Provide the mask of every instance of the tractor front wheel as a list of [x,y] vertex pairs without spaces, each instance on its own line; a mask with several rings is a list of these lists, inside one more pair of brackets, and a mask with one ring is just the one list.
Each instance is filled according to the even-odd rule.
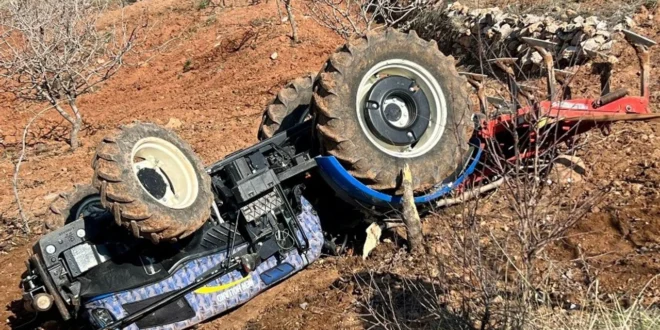
[[211,191],[211,181],[201,162],[189,146],[170,131],[151,123],[137,123],[125,126],[103,140],[99,146],[93,164],[95,172],[93,186],[99,190],[101,202],[104,207],[112,211],[116,223],[129,229],[134,236],[150,239],[154,244],[163,241],[174,241],[184,238],[200,228],[209,217],[213,198]]

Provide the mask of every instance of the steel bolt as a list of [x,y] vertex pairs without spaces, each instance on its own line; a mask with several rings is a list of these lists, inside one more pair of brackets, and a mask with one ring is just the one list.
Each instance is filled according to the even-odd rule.
[[54,245],[49,245],[46,247],[46,251],[48,254],[52,254],[56,252],[56,249]]
[[85,237],[86,233],[84,229],[78,229],[76,233],[76,235],[80,238],[81,238]]

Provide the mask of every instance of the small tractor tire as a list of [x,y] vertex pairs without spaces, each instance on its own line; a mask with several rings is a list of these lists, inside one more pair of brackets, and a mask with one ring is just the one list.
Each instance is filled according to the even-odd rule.
[[171,131],[151,123],[134,123],[123,127],[109,136],[105,137],[98,147],[93,162],[94,174],[93,185],[100,191],[101,201],[104,207],[112,211],[116,223],[129,229],[134,236],[150,239],[154,244],[164,241],[174,242],[190,235],[203,225],[209,219],[213,196],[211,190],[211,179],[190,146],[179,138]]
[[100,198],[99,191],[91,185],[87,184],[75,184],[73,190],[67,192],[61,193],[53,200],[49,206],[45,223],[46,228],[50,230],[56,229],[76,220],[88,212],[96,212],[101,211]]
[[278,93],[274,100],[268,105],[264,111],[258,135],[258,140],[264,140],[290,128],[306,120],[310,112],[310,108],[313,92],[313,88],[317,75],[309,73],[290,82],[282,89]]

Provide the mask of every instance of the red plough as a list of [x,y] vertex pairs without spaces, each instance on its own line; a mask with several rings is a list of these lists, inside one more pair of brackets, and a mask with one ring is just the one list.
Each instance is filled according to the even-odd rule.
[[[537,101],[533,93],[536,88],[520,84],[515,80],[514,65],[518,58],[497,58],[489,61],[505,73],[511,97],[510,101],[485,96],[484,83],[487,76],[473,73],[462,73],[476,90],[480,105],[481,115],[479,136],[485,140],[509,133],[514,129],[526,129],[529,134],[529,142],[533,142],[540,131],[552,127],[557,130],[553,142],[567,139],[573,136],[594,128],[600,128],[605,134],[609,133],[611,123],[621,121],[649,120],[660,118],[660,114],[651,112],[649,108],[649,76],[650,72],[649,49],[657,42],[624,29],[626,40],[635,48],[641,68],[640,96],[630,96],[627,87],[610,91],[610,77],[612,65],[608,62],[601,71],[601,96],[595,99],[587,98],[563,99],[568,93],[559,94],[556,89],[558,76],[565,86],[572,78],[573,72],[554,69],[554,61],[551,50],[555,49],[556,43],[530,38],[523,38],[523,41],[540,53],[544,59],[548,99]],[[603,58],[607,56],[596,52],[587,52],[593,58]],[[530,105],[520,106],[520,98],[526,99]],[[498,109],[494,112],[490,111],[491,105]]]

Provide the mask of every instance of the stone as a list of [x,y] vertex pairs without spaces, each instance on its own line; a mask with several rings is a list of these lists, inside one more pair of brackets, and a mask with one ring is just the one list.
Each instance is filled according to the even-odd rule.
[[582,24],[586,21],[585,20],[582,16],[579,16],[575,17],[572,21],[574,22],[572,23],[578,24]]
[[585,25],[582,30],[583,34],[587,36],[588,37],[593,37],[596,33],[596,28],[593,26],[589,25]]
[[542,31],[543,26],[543,22],[537,22],[528,26],[527,29],[532,32],[538,32]]
[[[582,159],[576,156],[564,155],[557,157],[550,172],[550,177],[553,182],[557,182],[561,184],[575,184],[583,181],[586,171],[586,167]],[[571,274],[566,274],[569,279]]]
[[590,39],[588,39],[580,43],[581,47],[586,50],[597,51],[600,47],[601,46],[594,37]]
[[600,24],[600,20],[595,16],[590,16],[585,19],[585,25],[589,25],[596,26],[599,24]]
[[451,4],[450,5],[448,9],[451,10],[455,11],[459,11],[463,10],[464,6],[459,2],[458,1]]
[[567,24],[563,29],[564,32],[568,33],[575,32],[581,29],[583,25],[581,24],[573,23],[575,24]]
[[567,16],[572,17],[576,16],[577,14],[577,12],[576,11],[571,9],[567,9],[565,13]]
[[528,25],[534,24],[537,23],[542,22],[543,18],[539,16],[530,14],[524,14],[522,20],[523,24]]
[[615,41],[611,40],[607,42],[602,44],[599,49],[599,51],[603,52],[605,51],[609,51],[613,48],[613,44],[614,42]]
[[277,52],[273,52],[270,56],[271,60],[276,60],[278,58],[278,54]]
[[556,33],[558,29],[558,25],[554,23],[549,23],[545,25],[545,31],[549,33],[554,34]]
[[58,198],[59,194],[55,193],[51,193],[43,197],[46,202],[51,202],[57,198]]
[[179,128],[183,125],[182,123],[179,119],[172,117],[171,117],[165,125],[165,127],[171,129],[175,129]]
[[543,62],[543,58],[539,52],[535,51],[531,53],[530,59],[532,63],[537,64],[537,65],[542,63]]
[[502,24],[498,29],[498,31],[502,39],[504,39],[508,37],[512,32],[513,31],[512,27],[508,24]]
[[625,24],[630,28],[634,28],[636,25],[636,24],[632,18],[628,17],[627,16],[624,20]]

